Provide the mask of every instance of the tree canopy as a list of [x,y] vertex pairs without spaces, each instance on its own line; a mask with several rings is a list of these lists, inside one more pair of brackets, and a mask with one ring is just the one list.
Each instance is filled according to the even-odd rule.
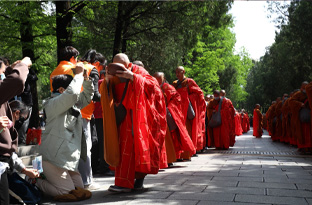
[[[35,94],[34,98],[38,111],[41,100],[49,96],[49,75],[58,63],[58,54],[61,48],[71,45],[77,48],[81,54],[92,48],[103,54],[110,61],[115,53],[122,52],[126,53],[132,61],[141,60],[146,65],[146,69],[152,74],[157,71],[163,71],[170,83],[175,79],[174,69],[181,64],[186,68],[187,76],[193,78],[206,94],[211,94],[214,89],[225,89],[236,107],[241,107],[247,98],[246,87],[247,74],[253,65],[248,54],[243,48],[239,54],[234,54],[235,35],[232,31],[233,24],[232,17],[228,12],[232,4],[232,0],[225,1],[56,1],[42,2],[38,1],[0,2],[0,17],[2,21],[1,27],[3,31],[0,35],[0,44],[2,48],[2,55],[8,57],[12,62],[25,56],[30,56],[34,63],[33,68],[39,77],[37,84],[32,85],[32,90]],[[33,120],[34,125],[38,124],[38,118]]]
[[250,111],[257,102],[264,106],[263,111],[266,111],[271,102],[285,93],[289,93],[296,89],[299,89],[302,81],[312,81],[312,63],[311,59],[312,49],[312,41],[311,37],[312,33],[312,2],[308,1],[292,1],[287,7],[283,5],[280,9],[278,4],[269,8],[279,8],[272,11],[279,13],[277,21],[280,32],[276,33],[275,42],[267,50],[265,54],[259,61],[255,63],[248,75],[247,80],[247,85],[246,90],[248,93],[246,104]]

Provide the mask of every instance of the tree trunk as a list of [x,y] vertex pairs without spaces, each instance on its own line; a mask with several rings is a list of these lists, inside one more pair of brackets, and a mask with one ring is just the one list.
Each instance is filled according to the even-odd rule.
[[119,1],[118,4],[118,11],[116,23],[115,34],[114,40],[113,55],[114,56],[120,52],[120,46],[122,38],[123,24],[124,24],[123,17],[123,3],[125,2]]
[[66,47],[72,45],[72,36],[71,23],[73,16],[70,11],[68,14],[67,12],[70,8],[70,1],[68,0],[66,1],[57,1],[55,2],[56,8],[56,26],[57,46],[57,54],[58,64],[60,61],[60,53],[61,49]]
[[[20,20],[20,31],[21,39],[22,51],[23,57],[30,57],[34,64],[35,59],[34,48],[34,40],[32,26],[31,22],[30,9],[31,9],[30,4],[32,2],[21,2],[19,3],[23,9],[23,15],[21,15]],[[31,81],[30,83],[32,98],[33,103],[32,110],[32,115],[31,115],[29,127],[38,127],[39,125],[39,106],[38,101],[37,86],[36,81]],[[39,71],[36,69],[33,70],[37,73]]]

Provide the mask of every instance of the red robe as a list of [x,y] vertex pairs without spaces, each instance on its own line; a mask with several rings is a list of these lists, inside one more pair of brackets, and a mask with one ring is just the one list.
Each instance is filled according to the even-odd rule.
[[240,113],[236,112],[236,114],[234,118],[235,120],[235,135],[238,136],[242,135],[243,133],[242,127],[241,124],[241,117]]
[[178,81],[173,81],[173,85],[179,93],[181,95],[182,101],[182,112],[184,116],[184,121],[187,126],[187,112],[189,103],[191,103],[195,113],[195,118],[191,120],[191,131],[190,133],[192,141],[197,151],[202,150],[204,146],[205,128],[205,116],[206,106],[203,92],[193,79],[187,78],[180,84],[182,85],[178,87]]
[[289,106],[292,113],[291,119],[292,133],[292,138],[296,140],[298,148],[311,148],[312,146],[311,132],[310,129],[311,128],[310,123],[301,123],[299,116],[299,111],[300,113],[302,103],[304,103],[307,108],[310,105],[307,101],[307,95],[301,91],[297,91],[292,97],[289,102]]
[[[231,104],[228,99],[224,98],[222,102],[220,113],[221,113],[221,118],[222,122],[221,126],[213,128],[213,138],[215,146],[218,149],[228,149],[230,145],[230,132],[231,127],[230,123],[232,122],[232,115],[231,117],[232,111]],[[211,115],[213,111],[213,110],[218,111],[219,106],[219,102],[215,100],[214,100],[208,105],[209,115]]]
[[167,83],[163,83],[161,87],[164,95],[167,107],[177,125],[177,129],[173,130],[170,134],[171,134],[173,140],[176,153],[176,157],[179,158],[182,151],[187,151],[192,155],[196,153],[196,150],[185,126],[184,117],[182,113],[181,100],[182,102],[181,97],[180,95],[173,86]]
[[248,131],[248,123],[247,125],[248,119],[248,115],[245,113],[243,113],[241,114],[242,118],[242,125],[243,133],[247,133]]
[[291,133],[291,128],[290,121],[291,115],[289,106],[289,102],[290,98],[286,99],[288,100],[285,100],[282,106],[282,136],[280,140],[282,142],[290,143]]
[[[123,102],[127,112],[125,119],[118,128],[119,143],[120,151],[120,161],[118,166],[116,166],[115,179],[115,185],[128,188],[133,188],[136,174],[157,174],[160,166],[162,151],[167,128],[166,119],[166,109],[164,97],[156,79],[149,75],[145,69],[133,64],[132,71],[134,74],[133,82],[130,81],[126,95]],[[114,85],[115,94],[114,99],[119,103],[126,83],[119,83]],[[108,93],[102,93],[102,98],[108,96]],[[101,84],[106,87],[106,82]]]
[[257,138],[261,138],[263,132],[262,127],[262,115],[259,109],[254,109],[253,116],[253,136],[255,136]]
[[235,114],[235,110],[233,105],[230,99],[229,99],[225,97],[224,98],[228,104],[230,115],[230,119],[229,123],[230,127],[230,146],[233,147],[235,143],[235,120],[234,118]]

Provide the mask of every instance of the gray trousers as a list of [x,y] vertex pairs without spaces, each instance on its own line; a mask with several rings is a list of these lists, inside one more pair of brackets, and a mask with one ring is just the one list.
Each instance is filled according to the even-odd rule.
[[91,159],[91,155],[92,141],[91,136],[90,121],[86,119],[82,118],[83,124],[83,131],[86,139],[87,149],[87,160],[85,161],[81,159],[79,161],[78,169],[82,179],[84,185],[90,185],[92,182],[93,174],[92,176]]

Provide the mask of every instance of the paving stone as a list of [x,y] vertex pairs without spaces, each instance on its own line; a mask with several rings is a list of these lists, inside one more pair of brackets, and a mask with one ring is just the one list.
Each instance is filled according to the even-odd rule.
[[204,192],[211,193],[224,193],[241,194],[246,194],[261,195],[265,195],[265,193],[266,193],[264,188],[253,188],[235,187],[226,187],[212,186],[208,185],[208,186],[204,191]]
[[280,188],[293,189],[297,189],[297,188],[294,184],[288,183],[275,183],[259,182],[239,182],[238,187],[249,187],[266,188]]
[[250,181],[259,182],[263,182],[263,177],[228,177],[220,176],[216,176],[214,177],[210,180],[215,181]]
[[227,186],[233,187],[237,187],[238,181],[215,181],[200,179],[191,179],[187,181],[184,185],[204,185],[220,187],[229,187]]
[[208,185],[182,185],[184,186],[178,185],[155,185],[147,184],[143,186],[147,188],[150,190],[166,191],[183,192],[190,192],[199,193],[203,191],[204,191],[207,186]]
[[267,196],[251,195],[249,195],[237,194],[235,198],[235,202],[246,202],[254,204],[254,203],[258,203],[277,204],[289,204],[293,205],[294,204],[298,204],[302,205],[307,204],[306,200],[304,198],[288,197]]
[[269,188],[268,190],[267,188],[267,195],[278,196],[283,196],[300,197],[308,197],[312,198],[312,193],[311,191],[299,190],[280,189],[273,189]]
[[[205,200],[201,201],[196,205],[211,205],[209,204],[216,205],[250,205],[250,203],[245,203],[229,202],[224,202],[208,201]],[[262,204],[257,204],[253,203],[252,205],[264,205]]]
[[198,200],[166,200],[168,199],[164,200],[156,199],[158,200],[152,199],[136,199],[127,204],[128,205],[143,205],[147,204],[160,205],[166,204],[167,205],[196,205],[198,202]]
[[171,195],[168,199],[170,200],[171,199],[196,200],[201,200],[220,201],[226,201],[230,202],[234,200],[234,198],[235,194],[227,193],[208,193],[210,194],[204,193],[198,193],[180,192],[175,192],[175,193]]

